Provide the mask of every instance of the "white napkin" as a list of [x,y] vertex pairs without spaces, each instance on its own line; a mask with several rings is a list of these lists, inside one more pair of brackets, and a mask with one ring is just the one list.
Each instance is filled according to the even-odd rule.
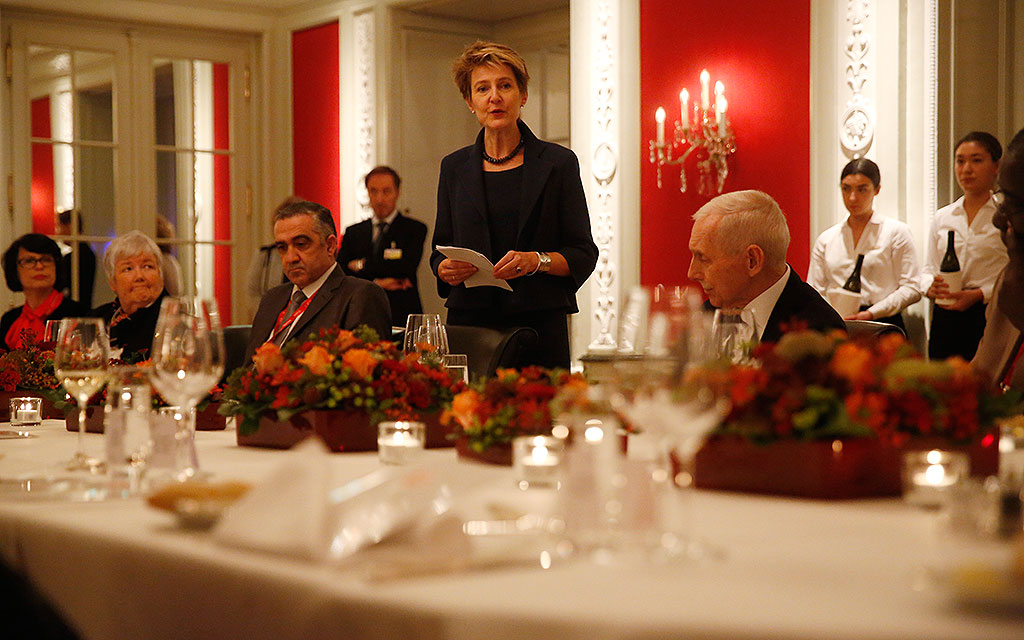
[[286,459],[260,484],[227,510],[213,532],[213,538],[222,544],[307,559],[337,561],[415,526],[427,526],[448,510],[449,502],[447,491],[429,470],[412,467],[393,469],[383,468],[356,479],[345,481],[337,480],[332,473],[331,455],[319,440],[311,438],[285,454]]
[[292,450],[284,453],[285,461],[270,473],[269,477],[228,509],[213,531],[213,538],[226,545],[313,559],[321,558],[325,554],[330,538],[327,497],[331,486],[331,475],[327,450],[318,438],[309,438]]

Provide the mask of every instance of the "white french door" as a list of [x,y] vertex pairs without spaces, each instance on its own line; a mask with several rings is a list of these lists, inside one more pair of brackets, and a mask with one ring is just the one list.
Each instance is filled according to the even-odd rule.
[[[17,16],[5,21],[11,53],[11,158],[15,236],[30,231],[54,235],[54,218],[59,211],[72,211],[71,231],[55,237],[75,247],[88,242],[102,265],[103,251],[115,235],[137,228],[155,239],[181,269],[165,268],[165,281],[183,294],[216,299],[226,322],[244,310],[244,300],[233,294],[233,273],[241,273],[249,260],[247,242],[235,243],[235,238],[249,238],[251,132],[248,83],[254,44],[244,36],[184,32]],[[100,265],[92,305],[114,299]],[[76,260],[72,260],[72,292],[78,296],[81,277]]]

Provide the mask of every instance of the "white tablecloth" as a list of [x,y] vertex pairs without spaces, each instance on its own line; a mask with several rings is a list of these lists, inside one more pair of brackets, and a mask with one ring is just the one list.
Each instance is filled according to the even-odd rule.
[[[87,638],[180,639],[442,638],[499,640],[517,638],[892,638],[1024,638],[1024,620],[1017,616],[957,608],[940,589],[922,583],[921,574],[929,553],[930,515],[889,499],[829,503],[698,491],[693,502],[697,533],[727,550],[727,560],[674,566],[597,566],[581,559],[543,569],[537,565],[374,583],[365,582],[357,571],[225,548],[213,542],[208,533],[182,530],[169,515],[150,508],[140,499],[81,502],[0,500],[0,548],[8,562],[25,572]],[[218,478],[257,481],[280,460],[280,452],[237,447],[231,432],[198,432],[197,443],[202,466]],[[47,421],[34,439],[0,441],[0,477],[12,477],[70,457],[76,438],[55,421]],[[511,470],[456,460],[453,450],[427,451],[429,463],[450,473],[460,487],[509,486]],[[331,458],[337,469],[354,478],[378,467],[375,454],[343,454]],[[99,452],[102,436],[88,435],[88,445]]]

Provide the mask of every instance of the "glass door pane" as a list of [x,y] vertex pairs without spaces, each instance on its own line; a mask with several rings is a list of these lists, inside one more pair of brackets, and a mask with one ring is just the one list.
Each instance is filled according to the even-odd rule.
[[[53,235],[61,245],[64,256],[58,285],[73,297],[90,305],[111,298],[104,278],[97,276],[95,255],[101,255],[106,243],[114,234],[116,140],[113,102],[115,90],[114,57],[112,53],[30,44],[27,48],[27,82],[29,98],[31,150],[31,192],[32,228],[35,232]],[[98,285],[99,297],[94,290],[94,283]]]
[[230,138],[229,65],[200,59],[153,58],[153,68],[157,187],[158,241],[180,264],[182,276],[182,293],[217,299],[222,315],[229,321],[232,302],[231,271],[231,208],[230,165],[233,152]]

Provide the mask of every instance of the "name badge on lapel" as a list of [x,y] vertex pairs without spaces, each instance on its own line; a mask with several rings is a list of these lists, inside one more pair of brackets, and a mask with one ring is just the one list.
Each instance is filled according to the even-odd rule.
[[400,260],[402,257],[402,249],[395,247],[395,242],[392,242],[390,248],[385,248],[383,255],[384,260]]

